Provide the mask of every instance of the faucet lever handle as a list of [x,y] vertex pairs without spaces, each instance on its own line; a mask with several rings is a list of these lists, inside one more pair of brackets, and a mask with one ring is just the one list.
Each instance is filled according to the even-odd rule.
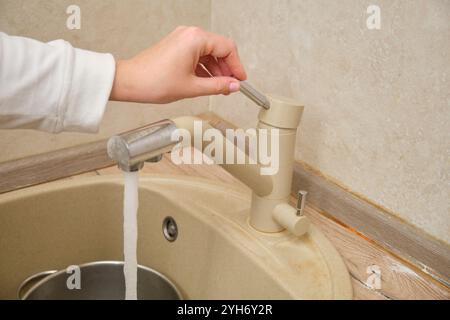
[[240,92],[244,94],[247,97],[254,102],[259,106],[267,110],[270,109],[270,103],[266,96],[257,90],[246,81],[241,81],[240,84]]
[[297,210],[297,216],[303,216],[304,214],[304,210],[306,201],[306,197],[308,192],[304,190],[300,190],[298,191]]
[[[270,109],[270,103],[266,96],[260,92],[251,85],[246,81],[240,81],[240,92],[242,93],[248,98],[254,102],[259,106],[267,110]],[[199,63],[200,67],[209,75],[209,77],[213,78],[214,76],[207,68],[203,63]]]

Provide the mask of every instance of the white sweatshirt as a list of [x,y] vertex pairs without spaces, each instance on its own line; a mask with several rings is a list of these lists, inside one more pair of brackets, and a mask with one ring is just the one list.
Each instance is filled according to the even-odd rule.
[[115,62],[112,55],[93,52],[74,48],[67,41],[61,40],[44,43],[27,38],[10,36],[0,32],[0,128],[25,128],[42,130],[57,133],[63,131],[96,132],[103,115],[112,87],[115,71]]

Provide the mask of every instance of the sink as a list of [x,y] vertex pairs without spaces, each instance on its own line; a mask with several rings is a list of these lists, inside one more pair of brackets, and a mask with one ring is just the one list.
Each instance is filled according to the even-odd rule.
[[[140,179],[138,222],[139,229],[138,252],[138,263],[163,273],[178,286],[184,298],[191,299],[352,299],[352,291],[349,274],[340,256],[331,244],[317,228],[311,226],[309,233],[299,238],[286,232],[270,233],[260,233],[248,225],[251,190],[239,185],[222,183],[200,178],[177,176],[141,174]],[[77,178],[60,181],[3,194],[0,199],[0,299],[15,299],[21,282],[29,276],[47,270],[61,270],[70,265],[78,265],[94,261],[123,260],[122,202],[123,198],[123,181],[120,175]],[[172,217],[178,226],[178,237],[171,243],[163,234],[162,226],[166,217]]]

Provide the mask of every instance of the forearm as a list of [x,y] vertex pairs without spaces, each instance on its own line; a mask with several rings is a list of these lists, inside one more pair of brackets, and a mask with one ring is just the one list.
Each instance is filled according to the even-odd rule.
[[96,132],[104,112],[105,106],[109,97],[115,73],[115,64],[112,56],[73,48],[70,44],[62,40],[45,43],[21,37],[12,37],[0,32],[0,128],[22,128],[35,129],[53,132],[69,131],[90,132]]

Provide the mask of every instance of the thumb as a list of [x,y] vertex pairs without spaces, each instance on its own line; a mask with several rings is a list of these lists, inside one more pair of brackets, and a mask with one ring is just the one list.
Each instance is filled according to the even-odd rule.
[[213,95],[222,94],[227,95],[231,93],[239,91],[240,87],[240,84],[238,80],[232,77],[220,76],[218,77],[205,78],[199,77],[196,78],[196,88],[198,95]]

